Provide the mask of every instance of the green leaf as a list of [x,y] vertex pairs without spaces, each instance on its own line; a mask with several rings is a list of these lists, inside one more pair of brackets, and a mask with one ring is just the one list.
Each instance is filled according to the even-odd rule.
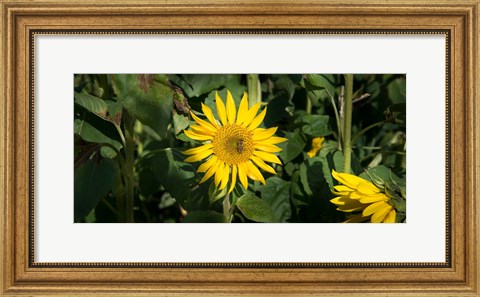
[[105,102],[107,103],[108,107],[108,117],[110,121],[116,125],[120,126],[122,115],[123,105],[119,102],[118,101],[106,100]]
[[332,170],[335,169],[335,171],[339,172],[343,172],[344,160],[343,154],[342,152],[337,150],[337,151],[328,152],[325,156],[321,155],[320,155],[324,177],[330,188],[333,188],[336,184],[332,176]]
[[107,159],[102,159],[99,163],[91,159],[85,163],[80,165],[74,173],[74,220],[77,221],[87,215],[99,202],[103,198],[104,198],[115,185],[116,181],[116,170],[114,161]]
[[334,84],[334,76],[330,74],[307,74],[306,76],[305,74],[305,79],[310,85],[310,89],[325,89],[330,97],[334,97],[335,95],[336,90]]
[[394,183],[390,182],[386,182],[384,190],[385,190],[385,194],[390,198],[389,202],[394,206],[396,210],[402,212],[406,213],[406,204],[405,189],[403,189],[399,186]]
[[190,182],[195,176],[193,168],[190,164],[179,161],[174,157],[172,149],[168,148],[159,152],[150,158],[150,168],[154,173],[158,180],[169,193],[185,208],[187,208],[187,200],[189,200],[192,195],[192,191],[189,186]]
[[280,152],[280,156],[285,164],[291,161],[297,157],[302,152],[306,145],[306,141],[303,136],[298,133],[291,132],[287,132],[286,131],[285,136],[288,140],[278,146],[282,148],[282,152]]
[[182,221],[184,223],[225,223],[226,221],[226,217],[221,214],[217,213],[213,211],[197,211],[189,213]]
[[83,121],[79,119],[74,119],[74,133],[80,136],[84,140],[89,142],[98,143],[108,143],[121,148],[122,146],[118,141],[114,140],[108,136],[103,128],[102,130],[98,129],[85,120]]
[[172,116],[173,100],[173,92],[169,86],[159,82],[155,76],[150,74],[117,74],[112,76],[114,89],[118,99],[128,111],[132,115],[137,119],[154,130],[158,135],[163,136],[166,134],[166,130]]
[[293,173],[290,184],[291,184],[290,192],[294,206],[290,206],[292,207],[292,216],[294,215],[293,210],[294,207],[298,207],[308,205],[306,204],[310,201],[310,197],[308,197],[303,189],[303,184],[302,184],[299,170],[298,170]]
[[291,79],[296,75],[275,74],[264,82],[264,92],[268,93],[267,98],[263,101],[268,101],[267,109],[267,113],[263,121],[264,127],[278,126],[278,123],[283,122],[287,119],[291,118],[294,110],[293,98],[296,94],[297,86]]
[[[324,165],[321,158],[317,156],[317,157],[307,159],[305,162],[300,165],[299,171],[300,177],[300,181],[303,186],[304,190],[307,195],[314,195],[320,193],[320,187],[324,184],[326,179],[323,167]],[[329,174],[331,178],[331,173],[329,173]]]
[[295,169],[297,169],[298,166],[296,164],[289,162],[290,163],[286,163],[283,169],[284,169],[284,172],[290,176],[292,176],[293,173]]
[[289,112],[288,114],[287,109],[292,107],[291,102],[284,96],[278,96],[269,101],[267,108],[267,112],[265,117],[263,121],[263,126],[266,127],[278,126],[278,123],[285,119],[290,117]]
[[[303,164],[300,164],[299,171],[300,180],[303,186],[303,188],[306,194],[308,195],[312,195],[313,193],[309,185],[308,178],[307,170],[307,166],[305,163],[301,163]],[[316,156],[315,158],[317,158]]]
[[[85,114],[82,119],[78,118],[74,120],[74,133],[80,136],[84,141],[101,144],[109,144],[113,146],[120,151],[123,146],[119,141],[114,138],[117,136],[117,132],[113,125],[113,124],[96,119],[92,114],[92,116]],[[115,151],[108,147],[102,147],[102,156],[110,158],[114,158],[116,155]]]
[[141,168],[138,172],[138,186],[140,194],[146,197],[147,197],[154,194],[158,192],[160,188],[160,184],[156,178],[155,175],[152,170],[148,167],[144,168]]
[[191,92],[186,93],[190,97],[197,97],[201,95],[209,92],[223,85],[226,81],[226,77],[215,75],[203,75],[188,74],[184,75],[181,75],[184,81],[188,83],[191,88]]
[[193,90],[191,86],[183,79],[181,75],[170,74],[169,76],[168,74],[168,79],[174,84],[181,88],[184,93],[188,95],[190,98],[189,94],[192,94]]
[[173,117],[173,121],[175,133],[176,134],[180,133],[183,130],[187,128],[190,124],[190,120],[187,116],[174,112]]
[[290,197],[290,182],[284,180],[278,177],[274,176],[266,179],[266,184],[261,190],[261,196],[262,200],[269,204],[273,212],[276,222],[286,222],[291,216],[291,209],[289,197]]
[[[185,88],[184,90],[188,97],[198,97],[211,91],[223,87],[228,87],[234,96],[239,94],[233,94],[232,87],[238,85],[240,79],[240,75],[236,74],[227,74],[223,75],[213,74],[205,74],[201,75],[193,74],[184,74],[179,77],[191,88]],[[224,97],[221,98],[225,101]]]
[[[114,131],[110,125],[98,120],[100,118],[111,123],[119,128],[122,112],[122,106],[120,103],[113,101],[104,101],[104,100],[86,93],[81,93],[75,92],[75,102],[86,110],[82,112],[83,116],[77,117],[76,121],[80,121],[75,125],[85,126],[85,131],[75,130],[75,133],[82,133],[81,137],[85,140],[91,142],[95,142],[104,144],[107,143],[113,145],[119,150],[123,147],[118,141],[111,141],[113,140],[111,136],[106,138],[100,134],[104,134],[98,129]],[[116,152],[109,147],[103,146],[101,149],[102,156],[109,158],[113,158],[116,156]],[[85,124],[85,122],[90,120],[92,124],[88,127],[89,124]],[[89,112],[96,115],[98,117],[91,117]],[[93,138],[91,137],[102,140],[88,140],[88,138]],[[110,133],[116,135],[117,131]]]
[[210,201],[211,204],[227,195],[228,187],[226,187],[221,190],[220,190],[216,187],[214,183],[211,183],[209,187],[208,193]]
[[405,223],[406,217],[405,213],[397,212],[396,214],[396,218],[395,223]]
[[209,187],[210,182],[206,182],[199,185],[194,185],[192,189],[192,194],[188,200],[186,200],[185,206],[184,208],[188,211],[193,211],[208,210],[210,206],[210,202],[208,193]]
[[299,85],[301,82],[303,78],[304,77],[300,74],[288,74],[288,76],[292,82],[296,85]]
[[104,100],[86,93],[84,93],[74,92],[75,102],[83,107],[89,111],[95,114],[103,119],[107,119],[107,115],[108,107],[107,103]]
[[274,92],[276,97],[285,97],[288,101],[292,99],[294,95],[296,86],[291,79],[289,75],[281,74],[276,74],[278,75],[274,75],[275,82],[274,83]]
[[326,136],[332,134],[332,132],[329,126],[330,117],[326,115],[304,115],[301,120],[305,123],[302,128],[302,132],[313,137],[317,137]]
[[394,80],[388,85],[388,89],[389,97],[392,103],[405,103],[406,101],[406,79],[404,78],[399,78]]
[[370,181],[372,181],[372,177],[374,180],[382,179],[381,180],[386,182],[390,182],[390,181],[395,183],[401,187],[405,187],[405,181],[404,177],[403,179],[398,176],[394,173],[393,173],[391,169],[383,165],[380,165],[375,167],[367,169],[367,172],[364,172],[359,176]]
[[271,222],[275,221],[275,217],[273,212],[270,206],[266,202],[250,193],[248,193],[237,199],[236,205],[245,217],[253,221],[260,222]]

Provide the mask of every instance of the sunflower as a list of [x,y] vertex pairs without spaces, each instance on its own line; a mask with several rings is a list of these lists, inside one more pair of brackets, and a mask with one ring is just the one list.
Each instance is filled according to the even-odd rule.
[[313,158],[322,147],[322,145],[325,139],[324,137],[316,137],[312,139],[312,143],[310,151],[306,154],[311,158]]
[[352,213],[361,211],[361,213],[349,216],[346,222],[358,222],[370,220],[373,223],[395,223],[396,215],[396,210],[390,203],[390,198],[372,183],[366,180],[351,174],[343,173],[338,173],[332,169],[332,176],[341,184],[334,187],[332,193],[338,196],[330,201],[337,206],[337,210],[348,213]]
[[244,188],[248,189],[248,178],[259,181],[265,185],[265,180],[259,168],[276,175],[274,168],[266,163],[282,164],[280,160],[275,154],[282,150],[275,145],[287,140],[285,138],[274,136],[277,127],[265,129],[259,127],[266,115],[267,107],[257,115],[261,105],[260,102],[249,108],[248,103],[248,95],[244,93],[237,111],[234,100],[231,94],[227,89],[227,95],[226,106],[216,91],[216,107],[219,121],[217,121],[211,109],[206,105],[202,103],[201,107],[206,119],[202,119],[190,112],[197,125],[192,125],[189,130],[184,131],[189,138],[203,142],[201,146],[184,151],[184,154],[189,155],[184,161],[189,162],[203,161],[196,172],[206,173],[200,181],[201,184],[213,176],[215,184],[220,190],[225,189],[231,177],[229,193],[235,188],[237,177]]

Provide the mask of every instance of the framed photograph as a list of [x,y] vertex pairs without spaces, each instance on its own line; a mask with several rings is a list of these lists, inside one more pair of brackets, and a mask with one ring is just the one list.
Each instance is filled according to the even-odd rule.
[[91,296],[95,295],[150,296],[304,295],[327,296],[480,296],[478,169],[479,85],[478,0],[442,1],[299,1],[295,3],[264,1],[104,1],[90,2],[5,0],[1,4],[2,26],[0,161],[1,296]]

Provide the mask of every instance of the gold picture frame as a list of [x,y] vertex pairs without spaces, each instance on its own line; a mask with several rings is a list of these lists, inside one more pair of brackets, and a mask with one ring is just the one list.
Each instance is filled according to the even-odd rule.
[[[0,122],[0,210],[1,268],[0,293],[4,296],[31,296],[35,295],[76,296],[98,295],[153,296],[278,295],[409,296],[480,296],[479,198],[480,168],[478,127],[479,123],[479,56],[478,31],[479,0],[446,1],[442,0],[396,0],[392,1],[368,0],[315,1],[301,0],[293,4],[288,1],[248,0],[239,2],[206,0],[148,1],[125,0],[76,2],[64,0],[5,0],[0,3],[2,22]],[[183,34],[190,32],[205,34],[239,34],[264,33],[314,34],[320,30],[336,33],[389,34],[393,33],[412,34],[446,34],[447,40],[448,154],[449,179],[446,186],[450,198],[447,202],[447,258],[445,263],[404,264],[374,263],[369,264],[263,263],[199,263],[172,263],[157,265],[150,263],[35,263],[33,256],[34,233],[33,224],[33,190],[34,186],[32,105],[34,60],[32,56],[35,34],[64,34],[151,34],[157,32]]]

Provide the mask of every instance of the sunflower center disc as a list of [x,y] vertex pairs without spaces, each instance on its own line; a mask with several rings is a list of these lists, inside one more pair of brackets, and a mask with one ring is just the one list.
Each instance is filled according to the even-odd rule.
[[242,163],[248,161],[254,152],[254,148],[252,136],[252,132],[245,128],[235,124],[231,125],[226,125],[218,129],[218,130],[213,139],[213,153],[221,160],[230,165]]

